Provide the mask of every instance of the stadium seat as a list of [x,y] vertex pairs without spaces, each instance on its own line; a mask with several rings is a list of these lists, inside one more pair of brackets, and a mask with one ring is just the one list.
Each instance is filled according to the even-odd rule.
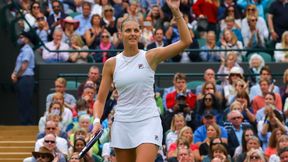
[[[263,52],[257,52],[257,54],[258,54],[263,58],[266,63],[269,62],[274,62],[274,61],[272,57],[269,53]],[[249,61],[251,56],[255,53],[252,53],[247,56],[247,61]]]
[[76,81],[70,80],[68,80],[66,85],[66,89],[68,90],[72,90],[77,89],[80,85],[81,83]]
[[199,84],[200,85],[204,83],[204,81],[196,80],[194,81],[188,82],[187,85],[187,89],[196,90],[196,88]]

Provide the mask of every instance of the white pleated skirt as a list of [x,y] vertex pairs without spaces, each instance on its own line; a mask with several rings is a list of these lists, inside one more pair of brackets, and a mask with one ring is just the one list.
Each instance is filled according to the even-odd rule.
[[135,148],[140,145],[146,143],[151,143],[160,146],[162,146],[163,131],[160,118],[159,116],[136,122],[120,122],[114,121],[112,125],[111,134],[111,142],[110,146],[114,148],[127,149]]

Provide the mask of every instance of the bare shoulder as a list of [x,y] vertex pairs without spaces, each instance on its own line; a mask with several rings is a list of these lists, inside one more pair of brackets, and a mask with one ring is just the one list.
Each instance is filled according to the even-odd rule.
[[114,71],[116,64],[116,57],[115,56],[110,58],[104,63],[103,72],[108,72],[110,75],[114,73]]

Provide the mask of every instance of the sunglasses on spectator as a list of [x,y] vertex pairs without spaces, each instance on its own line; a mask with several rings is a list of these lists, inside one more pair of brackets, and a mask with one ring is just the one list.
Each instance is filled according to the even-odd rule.
[[45,129],[50,130],[55,130],[57,128],[53,127],[48,127]]
[[256,11],[256,8],[248,8],[247,11]]
[[244,85],[243,84],[239,84],[236,86],[241,86],[239,87],[244,88]]
[[205,101],[212,101],[212,98],[204,98]]
[[230,76],[242,76],[239,74],[235,73],[231,73]]
[[56,142],[52,140],[44,140],[45,143],[49,143],[54,144]]
[[43,17],[37,17],[36,20],[39,21],[44,21],[46,19]]
[[34,158],[38,159],[39,158],[46,159],[44,158],[49,158],[49,156],[45,155],[38,155]]
[[34,6],[31,8],[35,9],[39,9],[41,7],[39,6]]
[[250,160],[257,160],[261,158],[258,156],[250,156]]
[[107,35],[103,35],[100,37],[105,38],[109,38],[109,36]]
[[230,118],[233,120],[240,119],[242,118],[239,116],[237,117]]

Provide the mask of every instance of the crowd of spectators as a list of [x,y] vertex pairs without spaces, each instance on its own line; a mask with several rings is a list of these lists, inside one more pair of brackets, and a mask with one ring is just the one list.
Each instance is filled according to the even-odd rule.
[[[204,71],[203,82],[194,89],[187,89],[187,77],[182,73],[175,73],[173,80],[173,86],[165,88],[161,91],[155,90],[155,99],[161,115],[164,136],[162,146],[155,161],[162,162],[166,161],[171,162],[218,161],[237,162],[261,160],[263,162],[282,162],[285,157],[281,151],[288,148],[288,123],[287,119],[288,105],[288,68],[283,75],[284,87],[278,87],[273,80],[270,69],[267,65],[261,66],[258,77],[245,78],[242,69],[235,64],[228,73],[227,78],[217,81],[214,70],[209,68]],[[91,66],[88,73],[88,78],[79,86],[77,96],[70,94],[66,92],[66,80],[60,77],[55,80],[55,92],[47,95],[46,110],[39,122],[39,131],[35,145],[35,152],[40,154],[44,147],[53,155],[55,162],[62,161],[71,161],[78,158],[78,153],[85,147],[91,136],[93,117],[93,105],[96,98],[101,77],[101,72],[97,66]],[[114,116],[114,108],[117,103],[118,93],[115,87],[111,85],[101,121],[104,132],[100,139],[84,157],[83,161],[92,162],[102,161],[107,162],[115,162],[115,152],[110,146],[110,134]],[[41,157],[33,153],[33,157],[25,158],[24,162],[35,161]],[[255,56],[259,65],[263,60]]]
[[[131,17],[139,21],[142,29],[142,36],[139,42],[139,48],[147,50],[152,48],[164,46],[179,40],[179,33],[173,17],[169,8],[163,0],[156,1],[152,0],[115,0],[111,1],[103,0],[98,1],[88,0],[60,1],[56,0],[43,2],[39,1],[26,0],[18,2],[23,12],[27,21],[19,21],[19,26],[26,31],[31,30],[30,25],[35,31],[39,38],[47,48],[41,48],[40,52],[44,62],[69,62],[73,63],[104,62],[109,58],[117,54],[116,49],[123,49],[123,44],[121,38],[121,24],[124,19]],[[260,52],[266,52],[263,48],[281,49],[278,51],[268,51],[275,62],[288,62],[287,51],[280,51],[288,47],[288,40],[287,33],[288,27],[287,23],[288,19],[287,2],[284,0],[276,0],[272,1],[264,0],[199,0],[195,1],[185,0],[181,0],[180,9],[190,31],[193,41],[188,49],[203,49],[207,50],[220,49],[231,50],[222,52],[209,51],[197,52],[193,51],[185,52],[167,61],[170,62],[197,62],[201,61],[216,62],[220,62],[227,59],[229,53],[234,50],[234,52],[237,56],[237,63],[244,61],[251,52],[239,51],[244,49],[259,49]],[[50,52],[53,50],[76,50],[71,53],[65,52]],[[97,50],[97,52],[80,52],[87,49]]]

